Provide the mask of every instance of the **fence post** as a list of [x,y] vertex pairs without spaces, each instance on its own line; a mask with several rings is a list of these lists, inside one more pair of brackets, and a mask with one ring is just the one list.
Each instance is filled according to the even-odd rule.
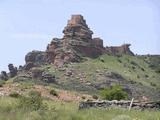
[[129,108],[129,112],[130,111],[134,100],[134,98],[132,98]]

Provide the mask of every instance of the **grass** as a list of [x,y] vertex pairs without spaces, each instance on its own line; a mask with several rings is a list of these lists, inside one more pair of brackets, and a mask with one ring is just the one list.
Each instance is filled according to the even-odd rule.
[[[150,64],[145,58],[137,56],[122,55],[120,56],[103,55],[96,59],[84,58],[87,60],[80,63],[74,64],[69,64],[65,65],[63,69],[58,69],[52,65],[45,65],[41,67],[47,72],[56,76],[56,82],[55,84],[51,84],[43,83],[39,81],[37,82],[46,85],[48,85],[55,88],[68,90],[72,91],[76,91],[80,92],[94,95],[94,94],[98,95],[99,91],[95,87],[96,85],[105,83],[106,79],[106,75],[105,77],[106,72],[111,72],[116,73],[120,75],[124,78],[126,83],[125,84],[130,86],[131,88],[136,89],[136,90],[141,93],[134,92],[138,95],[143,96],[143,95],[147,96],[156,96],[150,98],[157,99],[158,93],[160,89],[160,78],[159,73],[155,72],[155,70],[154,69],[150,67]],[[66,70],[64,69],[70,69],[74,72],[72,76],[66,76],[65,74]],[[117,83],[112,82],[112,86],[113,85]],[[109,81],[109,77],[107,80]]]
[[[150,82],[158,84],[160,87],[159,75],[154,70],[150,68],[148,63],[144,60],[139,58],[140,57],[133,56],[123,55],[119,57],[116,56],[104,55],[99,58],[95,59],[89,59],[89,60],[78,64],[68,65],[67,68],[77,69],[77,74],[79,73],[83,73],[86,75],[86,79],[90,81],[95,80],[96,76],[95,77],[96,70],[100,70],[102,72],[108,71],[112,71],[118,73],[128,80],[137,81],[135,82],[140,82],[145,85],[151,87],[153,87],[149,84],[152,83]],[[61,76],[64,78],[63,71],[61,71],[55,70],[56,75]],[[53,68],[50,68],[51,72]],[[103,59],[103,62],[100,60]]]
[[[44,71],[50,74],[54,74],[56,78],[56,82],[48,84],[43,81],[39,80],[33,80],[31,79],[23,81],[16,81],[19,83],[18,88],[19,88],[23,91],[32,89],[32,88],[34,84],[38,84],[48,86],[51,88],[64,89],[66,90],[79,92],[92,95],[99,95],[99,88],[96,86],[109,87],[108,83],[113,86],[118,84],[119,80],[120,79],[114,78],[114,81],[111,77],[111,83],[109,78],[106,77],[106,73],[115,73],[118,75],[122,76],[123,79],[124,77],[124,83],[121,85],[129,87],[132,91],[134,91],[132,95],[137,99],[138,97],[145,96],[150,98],[156,101],[159,97],[160,85],[160,76],[150,65],[152,62],[153,64],[155,60],[150,63],[150,62],[145,59],[145,57],[133,56],[126,55],[116,56],[107,55],[103,55],[98,58],[94,59],[88,58],[84,58],[87,60],[82,62],[74,64],[68,64],[63,67],[65,68],[57,69],[55,66],[51,65],[45,65],[41,66]],[[74,73],[70,76],[65,76],[66,71],[66,69],[72,70],[73,72]],[[11,84],[13,83],[15,78],[13,78],[5,82],[5,84]],[[156,65],[160,62],[156,60]],[[22,75],[23,77],[23,72]]]
[[[83,71],[90,71],[91,73],[95,73],[95,70],[102,70],[106,69],[120,74],[127,79],[133,80],[138,82],[140,81],[144,84],[150,86],[149,83],[150,81],[155,82],[160,85],[159,77],[158,74],[154,73],[156,72],[152,70],[144,60],[137,58],[139,57],[133,56],[124,55],[120,57],[105,55],[100,57],[104,59],[104,62],[102,62],[98,59],[92,60],[87,61],[89,62],[84,62],[84,63],[79,65],[79,69],[81,69]],[[147,78],[145,78],[145,74],[146,75],[150,76]],[[137,78],[137,75],[141,76],[139,77],[141,78]],[[122,62],[118,62],[119,59]],[[136,69],[132,69],[133,66]],[[141,70],[144,69],[145,71]],[[152,77],[155,76],[155,78]],[[133,64],[134,63],[136,64]]]
[[0,120],[160,120],[160,113],[155,111],[137,111],[133,110],[129,111],[125,109],[114,109],[114,108],[106,110],[107,109],[94,109],[78,110],[78,103],[72,102],[68,103],[64,102],[60,102],[48,100],[43,100],[43,102],[47,104],[49,106],[48,109],[44,110],[40,110],[34,111],[28,110],[30,109],[25,110],[18,108],[17,109],[17,105],[18,99],[7,97],[1,97],[0,100]]

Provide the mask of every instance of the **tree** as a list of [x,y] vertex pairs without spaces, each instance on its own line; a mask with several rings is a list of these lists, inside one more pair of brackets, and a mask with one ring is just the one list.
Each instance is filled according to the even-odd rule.
[[117,85],[114,85],[116,86],[112,86],[111,88],[106,88],[100,91],[100,93],[103,98],[103,99],[110,100],[118,100],[127,99],[128,97],[128,96],[127,92],[124,91],[121,86]]

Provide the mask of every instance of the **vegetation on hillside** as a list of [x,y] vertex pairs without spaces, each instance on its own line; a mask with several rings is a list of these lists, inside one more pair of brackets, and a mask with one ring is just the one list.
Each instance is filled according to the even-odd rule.
[[103,99],[110,100],[124,100],[128,98],[128,96],[127,92],[124,91],[121,86],[115,85],[117,86],[113,86],[110,88],[106,88],[100,91],[101,95],[103,98]]
[[[57,83],[55,84],[49,85],[63,89],[77,91],[85,93],[94,94],[98,94],[100,89],[102,89],[116,85],[122,85],[123,88],[128,90],[129,88],[129,97],[130,95],[130,91],[133,91],[132,95],[137,98],[144,95],[145,96],[155,99],[159,98],[160,84],[160,74],[150,67],[150,64],[142,57],[137,56],[121,55],[116,56],[108,55],[103,55],[96,59],[84,58],[86,60],[80,63],[67,64],[62,68],[58,69],[51,65],[49,65],[43,66],[43,69],[51,74],[54,74],[56,78]],[[70,71],[70,75],[66,75],[66,71]]]
[[[138,92],[132,94],[139,95],[147,95],[153,98],[158,98],[159,94],[160,84],[160,75],[157,71],[158,65],[156,69],[152,68],[151,63],[149,63],[145,57],[123,55],[117,56],[103,55],[96,59],[85,58],[85,61],[81,62],[82,63],[67,64],[62,68],[58,69],[51,65],[42,65],[41,68],[46,72],[55,75],[56,82],[48,84],[39,80],[35,80],[31,79],[23,80],[18,79],[15,77],[7,81],[3,81],[1,84],[2,89],[8,88],[8,85],[12,91],[7,97],[0,97],[0,120],[65,120],[117,120],[159,120],[160,116],[159,111],[139,111],[133,110],[129,111],[126,109],[117,109],[113,108],[105,109],[94,109],[78,110],[78,103],[76,100],[71,102],[58,101],[47,98],[44,99],[39,92],[34,91],[35,90],[43,92],[43,95],[58,99],[59,97],[59,89],[65,89],[70,91],[68,92],[77,91],[83,94],[86,93],[92,95],[93,99],[98,99],[100,90],[103,98],[110,100],[117,99],[117,100],[129,98],[129,93],[128,89],[126,90],[126,86]],[[43,88],[34,84],[44,84]],[[86,96],[80,96],[85,99],[86,99]],[[30,90],[29,94],[26,93]]]

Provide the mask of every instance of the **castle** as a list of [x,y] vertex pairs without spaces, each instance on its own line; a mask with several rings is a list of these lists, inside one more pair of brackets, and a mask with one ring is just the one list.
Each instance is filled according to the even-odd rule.
[[[103,54],[109,54],[114,55],[123,54],[134,55],[130,50],[129,48],[130,44],[125,44],[121,46],[117,46],[105,47],[103,45],[103,40],[100,38],[92,38],[93,33],[88,26],[82,15],[72,15],[70,21],[69,19],[67,25],[64,29],[63,32],[64,34],[62,38],[53,38],[50,44],[48,44],[47,49],[45,52],[44,51],[41,57],[38,51],[38,59],[43,62],[45,61],[46,62],[51,63],[59,67],[63,66],[65,63],[74,62],[79,62],[81,56],[91,57],[94,58],[99,56]],[[35,51],[33,56],[33,53],[29,53],[26,57],[26,63],[36,59],[37,58]]]

